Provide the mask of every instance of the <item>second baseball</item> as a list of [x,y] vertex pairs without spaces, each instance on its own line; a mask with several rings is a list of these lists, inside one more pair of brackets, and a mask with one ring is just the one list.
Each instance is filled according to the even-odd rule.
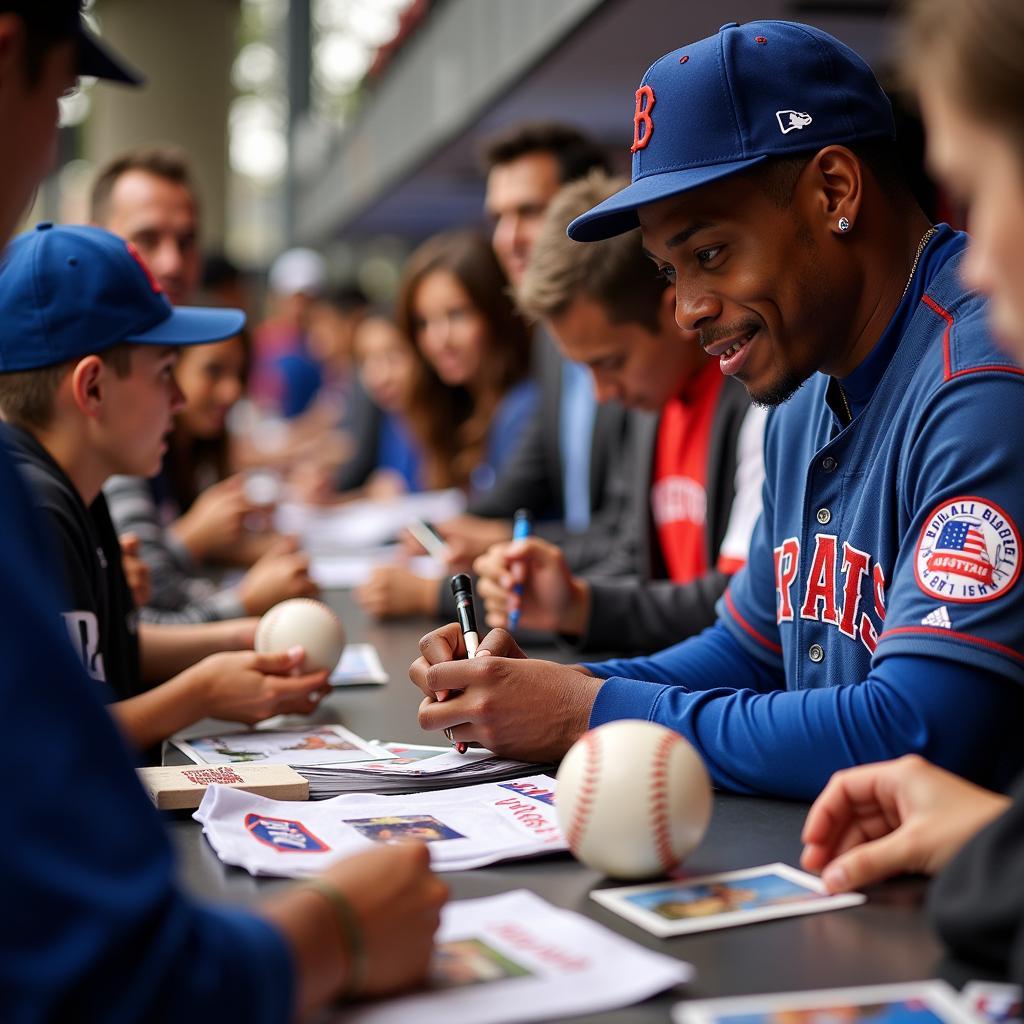
[[641,879],[662,876],[677,867],[702,839],[710,819],[712,800],[709,775],[699,755],[685,739],[670,729],[652,722],[627,720],[605,724],[585,734],[570,749],[557,772],[556,809],[560,825],[573,854],[583,863],[615,879]]
[[286,651],[295,646],[301,646],[305,653],[302,669],[307,672],[325,670],[331,671],[337,666],[345,646],[346,639],[344,629],[338,617],[325,603],[311,599],[297,598],[284,601],[269,609],[261,618],[257,626],[254,647],[257,652],[272,653]]

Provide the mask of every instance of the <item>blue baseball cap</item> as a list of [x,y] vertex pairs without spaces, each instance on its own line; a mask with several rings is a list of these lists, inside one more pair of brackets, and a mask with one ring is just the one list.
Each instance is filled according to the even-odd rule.
[[125,342],[169,346],[209,343],[236,335],[245,325],[245,313],[236,309],[173,307],[133,246],[117,236],[99,227],[40,225],[18,237],[8,247],[0,265],[0,372],[38,369],[99,352]]
[[792,22],[770,20],[724,25],[715,35],[665,54],[648,69],[636,93],[631,184],[570,223],[567,234],[576,241],[597,241],[638,227],[637,208],[696,188],[743,171],[770,159],[873,138],[896,138],[891,105],[868,65],[849,47],[817,28]]

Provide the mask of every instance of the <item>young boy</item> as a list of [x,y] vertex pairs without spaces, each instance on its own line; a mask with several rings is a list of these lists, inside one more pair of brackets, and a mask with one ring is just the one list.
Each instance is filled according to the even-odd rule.
[[173,375],[179,345],[213,342],[237,333],[245,321],[240,311],[173,307],[130,244],[99,228],[39,226],[10,245],[0,276],[0,410],[6,423],[1,434],[55,529],[66,588],[65,621],[88,674],[114,689],[116,717],[141,750],[202,717],[215,717],[252,723],[276,713],[312,711],[326,689],[325,673],[289,676],[301,659],[301,650],[262,656],[251,651],[255,623],[251,619],[192,626],[137,625],[136,612],[121,564],[120,548],[100,487],[115,472],[149,477],[158,471],[174,415],[183,400]]

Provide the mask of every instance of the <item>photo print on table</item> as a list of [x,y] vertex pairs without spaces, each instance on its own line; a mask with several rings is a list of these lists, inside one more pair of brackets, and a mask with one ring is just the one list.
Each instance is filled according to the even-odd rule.
[[366,838],[383,843],[414,839],[429,843],[433,842],[466,838],[463,834],[445,824],[433,815],[405,815],[385,816],[357,819],[342,819],[344,823]]
[[528,977],[533,973],[479,938],[465,938],[439,943],[435,948],[429,971],[429,987],[435,989],[453,988],[492,982],[518,977]]

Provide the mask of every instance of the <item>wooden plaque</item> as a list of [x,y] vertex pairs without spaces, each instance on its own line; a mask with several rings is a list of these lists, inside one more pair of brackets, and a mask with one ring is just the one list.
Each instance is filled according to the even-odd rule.
[[189,809],[198,807],[208,786],[215,783],[226,785],[280,800],[307,800],[309,795],[309,782],[288,765],[272,764],[264,765],[244,764],[208,765],[194,764],[177,766],[148,767],[137,769],[141,781],[157,808],[163,810]]

